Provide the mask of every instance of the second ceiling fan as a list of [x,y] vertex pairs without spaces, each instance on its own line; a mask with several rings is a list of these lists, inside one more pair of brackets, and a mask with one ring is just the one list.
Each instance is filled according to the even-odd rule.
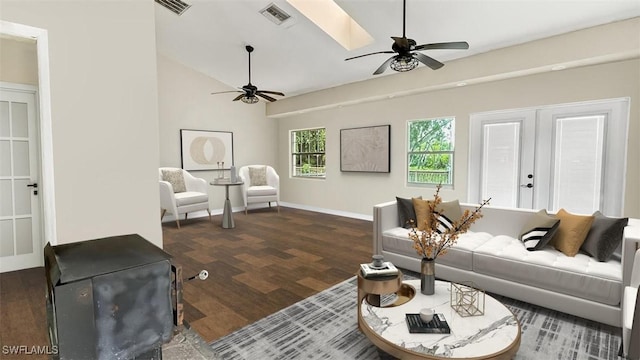
[[403,33],[402,37],[390,37],[395,41],[392,45],[392,50],[375,52],[345,59],[345,61],[376,54],[387,54],[398,53],[385,61],[372,75],[377,75],[383,73],[390,66],[393,70],[401,72],[413,70],[421,62],[432,69],[436,70],[444,66],[444,64],[432,58],[417,51],[437,49],[459,49],[464,50],[469,48],[469,44],[464,41],[455,42],[435,43],[416,45],[415,40],[406,37],[406,0],[403,0]]
[[259,89],[251,83],[251,53],[254,49],[252,46],[248,45],[244,48],[248,51],[249,76],[249,80],[248,84],[241,87],[240,90],[215,92],[211,94],[217,94],[237,92],[242,93],[231,101],[236,101],[240,100],[245,103],[249,104],[253,104],[259,101],[258,97],[260,97],[271,102],[277,101],[276,99],[266,94],[282,96],[286,96],[281,92],[266,90],[261,90]]

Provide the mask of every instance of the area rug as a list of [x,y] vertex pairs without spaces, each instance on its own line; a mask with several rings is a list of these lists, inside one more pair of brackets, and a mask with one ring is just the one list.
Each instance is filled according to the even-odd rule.
[[[357,291],[356,278],[354,277],[288,307],[213,342],[210,346],[219,359],[355,359],[387,360],[394,358],[379,350],[357,329],[356,308]],[[520,321],[522,332],[520,348],[515,358],[523,360],[556,359],[592,360],[605,359],[617,359],[621,338],[620,329],[504,297],[492,295],[510,308]]]

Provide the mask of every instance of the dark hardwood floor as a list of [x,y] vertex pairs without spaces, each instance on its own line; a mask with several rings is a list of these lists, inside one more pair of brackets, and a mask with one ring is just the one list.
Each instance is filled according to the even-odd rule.
[[[184,286],[185,321],[208,342],[218,338],[353,276],[358,269],[359,263],[370,261],[372,252],[372,222],[289,208],[281,207],[280,215],[275,208],[258,209],[245,213],[234,213],[235,229],[221,229],[221,215],[214,216],[211,223],[206,217],[182,221],[178,230],[174,222],[163,223],[164,250],[173,256],[173,263],[182,266],[184,279],[197,274],[201,269],[209,271],[209,279],[187,281]],[[45,280],[43,267],[0,274],[0,359],[18,359],[2,352],[4,346],[18,345],[35,346],[47,346],[45,302]],[[27,359],[45,359],[48,357],[31,355]]]

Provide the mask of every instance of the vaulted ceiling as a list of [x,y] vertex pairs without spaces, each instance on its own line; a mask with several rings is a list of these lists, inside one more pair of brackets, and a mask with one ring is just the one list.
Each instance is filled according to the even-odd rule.
[[[285,0],[184,0],[192,6],[179,16],[156,3],[156,23],[157,45],[159,53],[218,80],[234,89],[248,83],[246,45],[251,45],[256,49],[252,54],[252,83],[262,89],[281,91],[288,96],[297,95],[381,76],[392,76],[397,73],[389,69],[382,75],[372,76],[373,71],[391,55],[385,53],[348,61],[343,59],[371,52],[390,50],[392,43],[391,36],[402,36],[402,0],[336,0],[337,4],[374,38],[371,44],[359,49],[348,51],[335,41]],[[479,0],[407,0],[407,37],[415,39],[418,44],[454,41],[467,41],[470,45],[469,50],[430,50],[423,53],[446,63],[451,60],[611,22],[640,16],[640,1],[634,0],[508,0],[483,1]],[[260,11],[273,3],[293,17],[279,26],[263,16]],[[231,89],[222,87],[210,91],[222,91]]]

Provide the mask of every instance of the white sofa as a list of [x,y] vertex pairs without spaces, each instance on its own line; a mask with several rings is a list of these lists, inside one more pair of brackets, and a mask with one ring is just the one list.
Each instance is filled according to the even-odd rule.
[[[460,236],[456,245],[436,260],[436,278],[457,282],[472,281],[479,287],[487,291],[577,316],[620,327],[622,314],[620,305],[624,287],[630,283],[634,254],[640,243],[640,219],[631,219],[625,228],[620,260],[614,259],[602,263],[582,252],[571,258],[550,246],[536,251],[528,251],[517,237],[535,210],[513,209],[485,206],[482,211],[483,217],[473,224],[470,231]],[[420,259],[413,248],[407,229],[400,227],[396,200],[386,203],[375,205],[373,210],[374,230],[373,238],[374,254],[382,254],[386,261],[390,261],[399,267],[420,272]],[[461,204],[462,210],[468,209],[472,211],[477,205]]]

